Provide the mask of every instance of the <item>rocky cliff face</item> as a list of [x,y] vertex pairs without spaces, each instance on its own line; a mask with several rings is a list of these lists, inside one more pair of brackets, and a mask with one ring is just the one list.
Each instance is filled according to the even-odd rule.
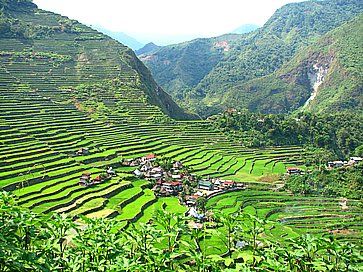
[[308,77],[312,91],[310,96],[308,100],[305,103],[303,107],[304,108],[308,107],[311,101],[313,101],[316,97],[317,96],[320,85],[323,84],[324,81],[328,73],[330,63],[325,63],[319,64],[319,62],[317,62],[317,63],[313,65],[308,73]]
[[[310,96],[311,92],[301,89],[294,95],[291,91],[288,96],[283,97],[276,80],[272,87],[273,97],[279,97],[277,102],[272,104],[271,97],[266,96],[265,86],[259,86],[255,92],[250,92],[249,86],[255,84],[258,79],[264,80],[284,66],[288,62],[303,48],[313,43],[328,32],[352,19],[363,11],[363,2],[359,0],[331,0],[319,1],[315,0],[288,4],[276,11],[264,26],[251,33],[231,38],[220,37],[217,42],[218,50],[214,50],[216,41],[212,39],[197,41],[175,45],[161,49],[155,55],[146,57],[143,60],[151,70],[157,82],[175,98],[187,103],[190,108],[205,116],[233,106],[253,110],[280,113],[292,111],[303,105]],[[308,78],[306,84],[310,86]],[[342,34],[347,35],[349,31]]]
[[[293,58],[272,74],[249,82],[240,86],[232,93],[234,97],[227,96],[224,103],[227,105],[235,101],[251,110],[269,113],[290,112],[296,110],[310,110],[316,112],[327,112],[348,111],[362,112],[363,108],[363,56],[362,47],[363,39],[362,34],[363,14],[329,32],[313,44],[300,50]],[[236,102],[233,106],[238,106]]]

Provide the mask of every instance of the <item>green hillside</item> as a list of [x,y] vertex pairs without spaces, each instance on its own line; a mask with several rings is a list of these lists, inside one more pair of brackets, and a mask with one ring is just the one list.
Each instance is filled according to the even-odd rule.
[[[355,166],[349,173],[339,176],[348,187],[352,177],[356,185],[343,192],[336,185],[332,194],[328,189],[338,182],[329,182],[322,195],[317,184],[312,195],[300,195],[300,188],[295,180],[290,181],[291,192],[284,189],[286,172],[297,167],[302,177],[310,174],[313,161],[319,161],[321,171],[325,162],[318,152],[303,146],[307,141],[294,141],[294,137],[311,137],[318,142],[329,143],[330,126],[314,125],[325,120],[315,118],[301,126],[301,130],[326,128],[327,136],[311,131],[298,131],[283,142],[278,140],[258,146],[253,144],[255,138],[289,134],[299,120],[287,118],[265,118],[263,126],[259,126],[260,116],[243,115],[235,111],[236,119],[222,116],[220,120],[180,120],[171,117],[188,117],[155,82],[147,69],[131,50],[106,36],[79,23],[56,14],[38,9],[28,0],[1,1],[0,32],[0,271],[227,271],[276,271],[280,270],[309,271],[359,271],[362,258],[359,254],[362,243],[362,204],[357,193],[350,196],[350,192],[361,187],[361,165]],[[151,154],[156,155],[156,162],[167,166],[173,161],[181,162],[183,167],[178,173],[191,175],[180,180],[183,188],[177,196],[163,195],[152,189],[160,180],[146,180],[133,174],[138,167],[126,163]],[[186,197],[198,192],[197,183],[203,179],[214,180],[232,188],[207,191],[195,202],[197,211],[212,217],[205,222],[185,215],[188,209],[185,203]],[[362,151],[360,136],[354,135],[362,123],[354,120],[350,137],[339,136],[345,141],[340,147],[349,149],[358,145],[359,156]],[[96,184],[80,184],[80,178],[86,176],[95,179],[107,176],[105,180]],[[233,133],[231,128],[238,130],[245,124],[251,127],[247,133]],[[339,169],[327,177],[333,179],[341,173]],[[221,43],[223,54],[228,53],[226,43]],[[239,241],[247,241],[246,246],[237,247]],[[115,170],[115,175],[108,176],[106,170]],[[180,179],[164,175],[166,181]],[[245,117],[250,119],[249,123],[241,120]],[[314,177],[306,176],[307,181]]]
[[242,106],[254,111],[271,112],[287,112],[300,108],[315,112],[322,112],[351,111],[362,112],[363,106],[363,51],[362,47],[363,41],[363,16],[361,15],[355,19],[328,33],[311,46],[302,50],[290,61],[271,75],[251,81],[240,86],[236,86],[226,99],[225,105]]
[[[271,74],[292,58],[300,49],[314,42],[321,36],[345,22],[352,19],[363,11],[363,3],[358,0],[328,0],[324,1],[311,1],[288,4],[279,9],[268,21],[263,27],[249,34],[240,36],[231,43],[229,51],[215,62],[208,62],[209,66],[202,74],[200,67],[193,63],[204,63],[209,56],[199,55],[200,49],[196,45],[189,54],[179,45],[174,46],[173,51],[167,48],[142,59],[151,70],[157,82],[176,99],[181,99],[188,106],[201,115],[209,115],[229,106],[231,101],[239,106],[259,110],[259,105],[270,102],[264,98],[253,102],[251,97],[245,96],[242,104],[238,104],[241,100],[234,99],[235,92],[231,90],[235,85],[239,86],[252,80]],[[174,74],[170,76],[170,71],[164,71],[165,63],[179,63],[179,59],[183,59],[184,66],[179,66],[178,70],[172,70]],[[300,100],[293,105],[286,105],[286,109],[276,108],[276,112],[285,112],[297,106]],[[188,82],[188,80],[194,84],[173,84],[177,82]],[[255,108],[246,106],[252,102],[256,104]],[[260,99],[258,88],[254,94]],[[268,112],[274,112],[274,109],[262,109]],[[238,95],[243,96],[243,90]],[[172,57],[168,54],[173,52]]]
[[236,34],[230,34],[215,38],[207,39],[198,39],[174,45],[164,46],[157,51],[149,54],[144,54],[139,57],[150,69],[156,81],[164,88],[175,98],[182,103],[186,93],[197,86],[204,77],[211,72],[214,67],[227,55],[230,50],[232,45],[236,39],[240,39],[240,36]]
[[[99,217],[118,217],[124,221],[141,217],[145,208],[157,201],[143,181],[130,182],[127,178],[134,168],[121,167],[122,159],[135,158],[151,153],[181,161],[199,176],[226,177],[241,181],[257,182],[263,175],[284,173],[287,166],[302,164],[309,153],[299,146],[272,147],[261,150],[247,148],[227,139],[225,135],[212,127],[209,121],[175,121],[161,110],[176,112],[171,101],[159,99],[164,97],[163,91],[157,87],[147,70],[128,48],[85,26],[55,14],[40,10],[30,3],[12,1],[2,14],[2,22],[8,30],[1,32],[0,107],[0,187],[15,192],[24,206],[29,207],[37,212],[66,211],[75,216],[80,214]],[[82,172],[89,172],[93,175],[103,173],[108,166],[113,166],[121,175],[116,179],[90,189],[77,185]],[[74,155],[81,148],[88,148],[90,154],[83,156]],[[150,104],[154,100],[155,104],[160,103],[160,107]]]
[[15,79],[16,84],[26,86],[33,90],[45,88],[48,90],[67,89],[70,93],[80,85],[86,83],[93,83],[117,78],[126,86],[132,86],[142,92],[148,103],[160,107],[166,113],[175,118],[186,118],[185,114],[155,82],[146,68],[136,57],[132,50],[96,31],[77,22],[53,13],[37,9],[35,5],[28,1],[1,1],[0,29],[1,41],[0,50],[2,71]]

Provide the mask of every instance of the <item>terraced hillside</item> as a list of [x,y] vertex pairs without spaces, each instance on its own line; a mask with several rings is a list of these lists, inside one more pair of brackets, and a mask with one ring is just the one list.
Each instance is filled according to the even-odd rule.
[[131,49],[104,35],[78,22],[56,14],[38,9],[31,1],[23,0],[17,1],[9,0],[0,2],[1,17],[0,24],[1,49],[0,47],[1,64],[0,69],[12,78],[10,82],[17,82],[28,86],[32,89],[47,90],[55,90],[64,89],[73,90],[79,85],[84,83],[97,82],[107,79],[117,78],[126,84],[132,84],[141,92],[150,104],[155,105],[171,116],[177,118],[183,118],[188,117],[155,82],[146,68],[137,58]]
[[222,210],[227,213],[232,213],[242,209],[246,212],[254,214],[257,212],[258,216],[274,223],[267,225],[269,229],[267,232],[271,239],[276,239],[276,241],[284,237],[296,237],[300,234],[311,233],[316,234],[333,233],[340,239],[349,240],[360,245],[363,232],[363,223],[362,212],[359,200],[349,200],[347,206],[342,205],[341,199],[334,198],[312,197],[305,197],[293,196],[285,192],[271,192],[262,187],[240,192],[234,192],[212,198],[207,204],[208,208],[215,210]]
[[[222,177],[248,183],[253,188],[266,188],[272,185],[260,182],[260,177],[286,172],[286,166],[299,165],[308,154],[303,148],[295,146],[278,147],[262,149],[249,149],[228,140],[223,133],[213,130],[209,121],[177,121],[164,114],[176,110],[175,105],[149,77],[148,71],[124,46],[78,23],[52,13],[36,9],[32,4],[25,4],[17,9],[5,9],[6,20],[12,32],[1,33],[0,58],[0,188],[13,191],[22,205],[40,213],[67,213],[76,219],[80,216],[114,218],[120,222],[120,227],[125,226],[130,222],[148,222],[154,210],[164,206],[170,210],[181,213],[186,211],[176,198],[156,198],[146,181],[134,179],[130,174],[134,168],[121,166],[121,159],[138,157],[151,153],[181,161],[195,173],[202,176]],[[78,186],[79,177],[86,171],[93,176],[103,173],[108,166],[113,166],[118,175],[107,182],[91,187]],[[74,155],[79,148],[88,148],[89,154],[82,156]],[[21,37],[16,30],[19,25],[26,30]]]
[[[143,182],[125,182],[122,176],[108,183],[90,188],[83,188],[78,185],[78,179],[83,172],[87,171],[95,175],[103,172],[106,166],[118,167],[122,158],[138,157],[153,152],[161,156],[168,156],[182,161],[201,175],[224,176],[256,180],[262,172],[260,168],[266,164],[265,172],[284,171],[283,160],[301,160],[301,148],[292,148],[262,151],[256,150],[247,150],[229,143],[221,133],[210,131],[208,122],[174,121],[163,113],[169,110],[175,112],[175,107],[163,99],[165,95],[149,77],[148,70],[131,54],[129,49],[101,34],[76,22],[52,13],[43,11],[28,3],[16,9],[12,6],[4,10],[4,15],[11,30],[20,22],[24,31],[23,36],[14,31],[1,36],[0,102],[1,141],[0,186],[7,190],[14,190],[23,205],[39,212],[66,212],[76,216],[80,215],[117,217],[130,220],[141,214],[128,212],[136,210],[129,205],[134,205],[143,208],[157,201]],[[74,153],[82,147],[88,147],[90,155],[78,157]],[[118,169],[125,172],[133,169]]]
[[[121,159],[138,157],[153,152],[160,156],[167,156],[183,162],[199,175],[232,178],[243,181],[255,181],[263,174],[285,172],[285,165],[298,163],[302,158],[303,150],[298,147],[290,147],[261,150],[247,149],[229,142],[225,139],[224,135],[216,131],[211,131],[207,122],[187,121],[169,121],[158,108],[139,102],[138,91],[128,90],[131,95],[124,103],[122,99],[115,101],[127,110],[129,119],[117,114],[107,116],[106,121],[91,118],[87,113],[80,111],[75,105],[66,103],[67,92],[61,93],[53,91],[12,88],[5,81],[0,94],[1,142],[0,186],[7,190],[13,190],[19,197],[22,204],[39,212],[48,212],[52,211],[67,212],[75,216],[80,215],[115,217],[122,219],[132,219],[141,215],[142,210],[157,201],[142,181],[128,181],[127,173],[134,169],[119,166]],[[95,175],[104,172],[107,166],[114,166],[121,175],[106,183],[90,188],[85,188],[78,185],[79,178],[83,172],[87,171]],[[87,147],[91,154],[84,156],[75,156],[75,152],[81,147]],[[142,209],[138,212],[128,205],[136,205]],[[163,117],[160,122],[157,117]],[[129,210],[136,213],[125,212]]]

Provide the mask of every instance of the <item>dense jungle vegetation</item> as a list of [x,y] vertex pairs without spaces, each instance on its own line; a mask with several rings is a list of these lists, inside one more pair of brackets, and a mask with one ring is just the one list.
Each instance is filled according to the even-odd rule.
[[351,113],[322,114],[302,113],[295,115],[278,115],[254,113],[244,110],[239,112],[225,113],[211,118],[216,128],[220,129],[233,138],[239,141],[246,146],[255,147],[263,147],[272,145],[276,146],[285,145],[309,145],[318,148],[323,148],[332,152],[330,160],[337,156],[343,159],[350,155],[362,156],[362,147],[363,139],[362,135],[363,127],[363,118],[361,114]]
[[353,167],[330,170],[326,170],[325,168],[317,169],[303,175],[293,175],[287,178],[285,188],[296,194],[307,195],[319,195],[331,197],[347,197],[355,199],[362,199],[363,197],[361,193],[363,189],[363,164],[361,164]]

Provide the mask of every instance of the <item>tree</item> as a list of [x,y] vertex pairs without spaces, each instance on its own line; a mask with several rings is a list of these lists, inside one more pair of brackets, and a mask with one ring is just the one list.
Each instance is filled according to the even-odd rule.
[[242,234],[244,231],[242,227],[242,220],[241,214],[237,213],[233,214],[228,214],[218,213],[214,216],[216,216],[216,221],[220,223],[223,226],[221,226],[224,231],[222,231],[219,229],[213,233],[217,236],[227,249],[227,254],[231,259],[232,255],[232,254],[235,249],[235,245],[238,239],[243,237]]
[[363,144],[359,146],[354,150],[354,154],[357,156],[363,157]]
[[198,209],[205,213],[206,211],[206,207],[207,199],[203,196],[202,196],[198,198],[196,202],[196,205],[197,209]]

